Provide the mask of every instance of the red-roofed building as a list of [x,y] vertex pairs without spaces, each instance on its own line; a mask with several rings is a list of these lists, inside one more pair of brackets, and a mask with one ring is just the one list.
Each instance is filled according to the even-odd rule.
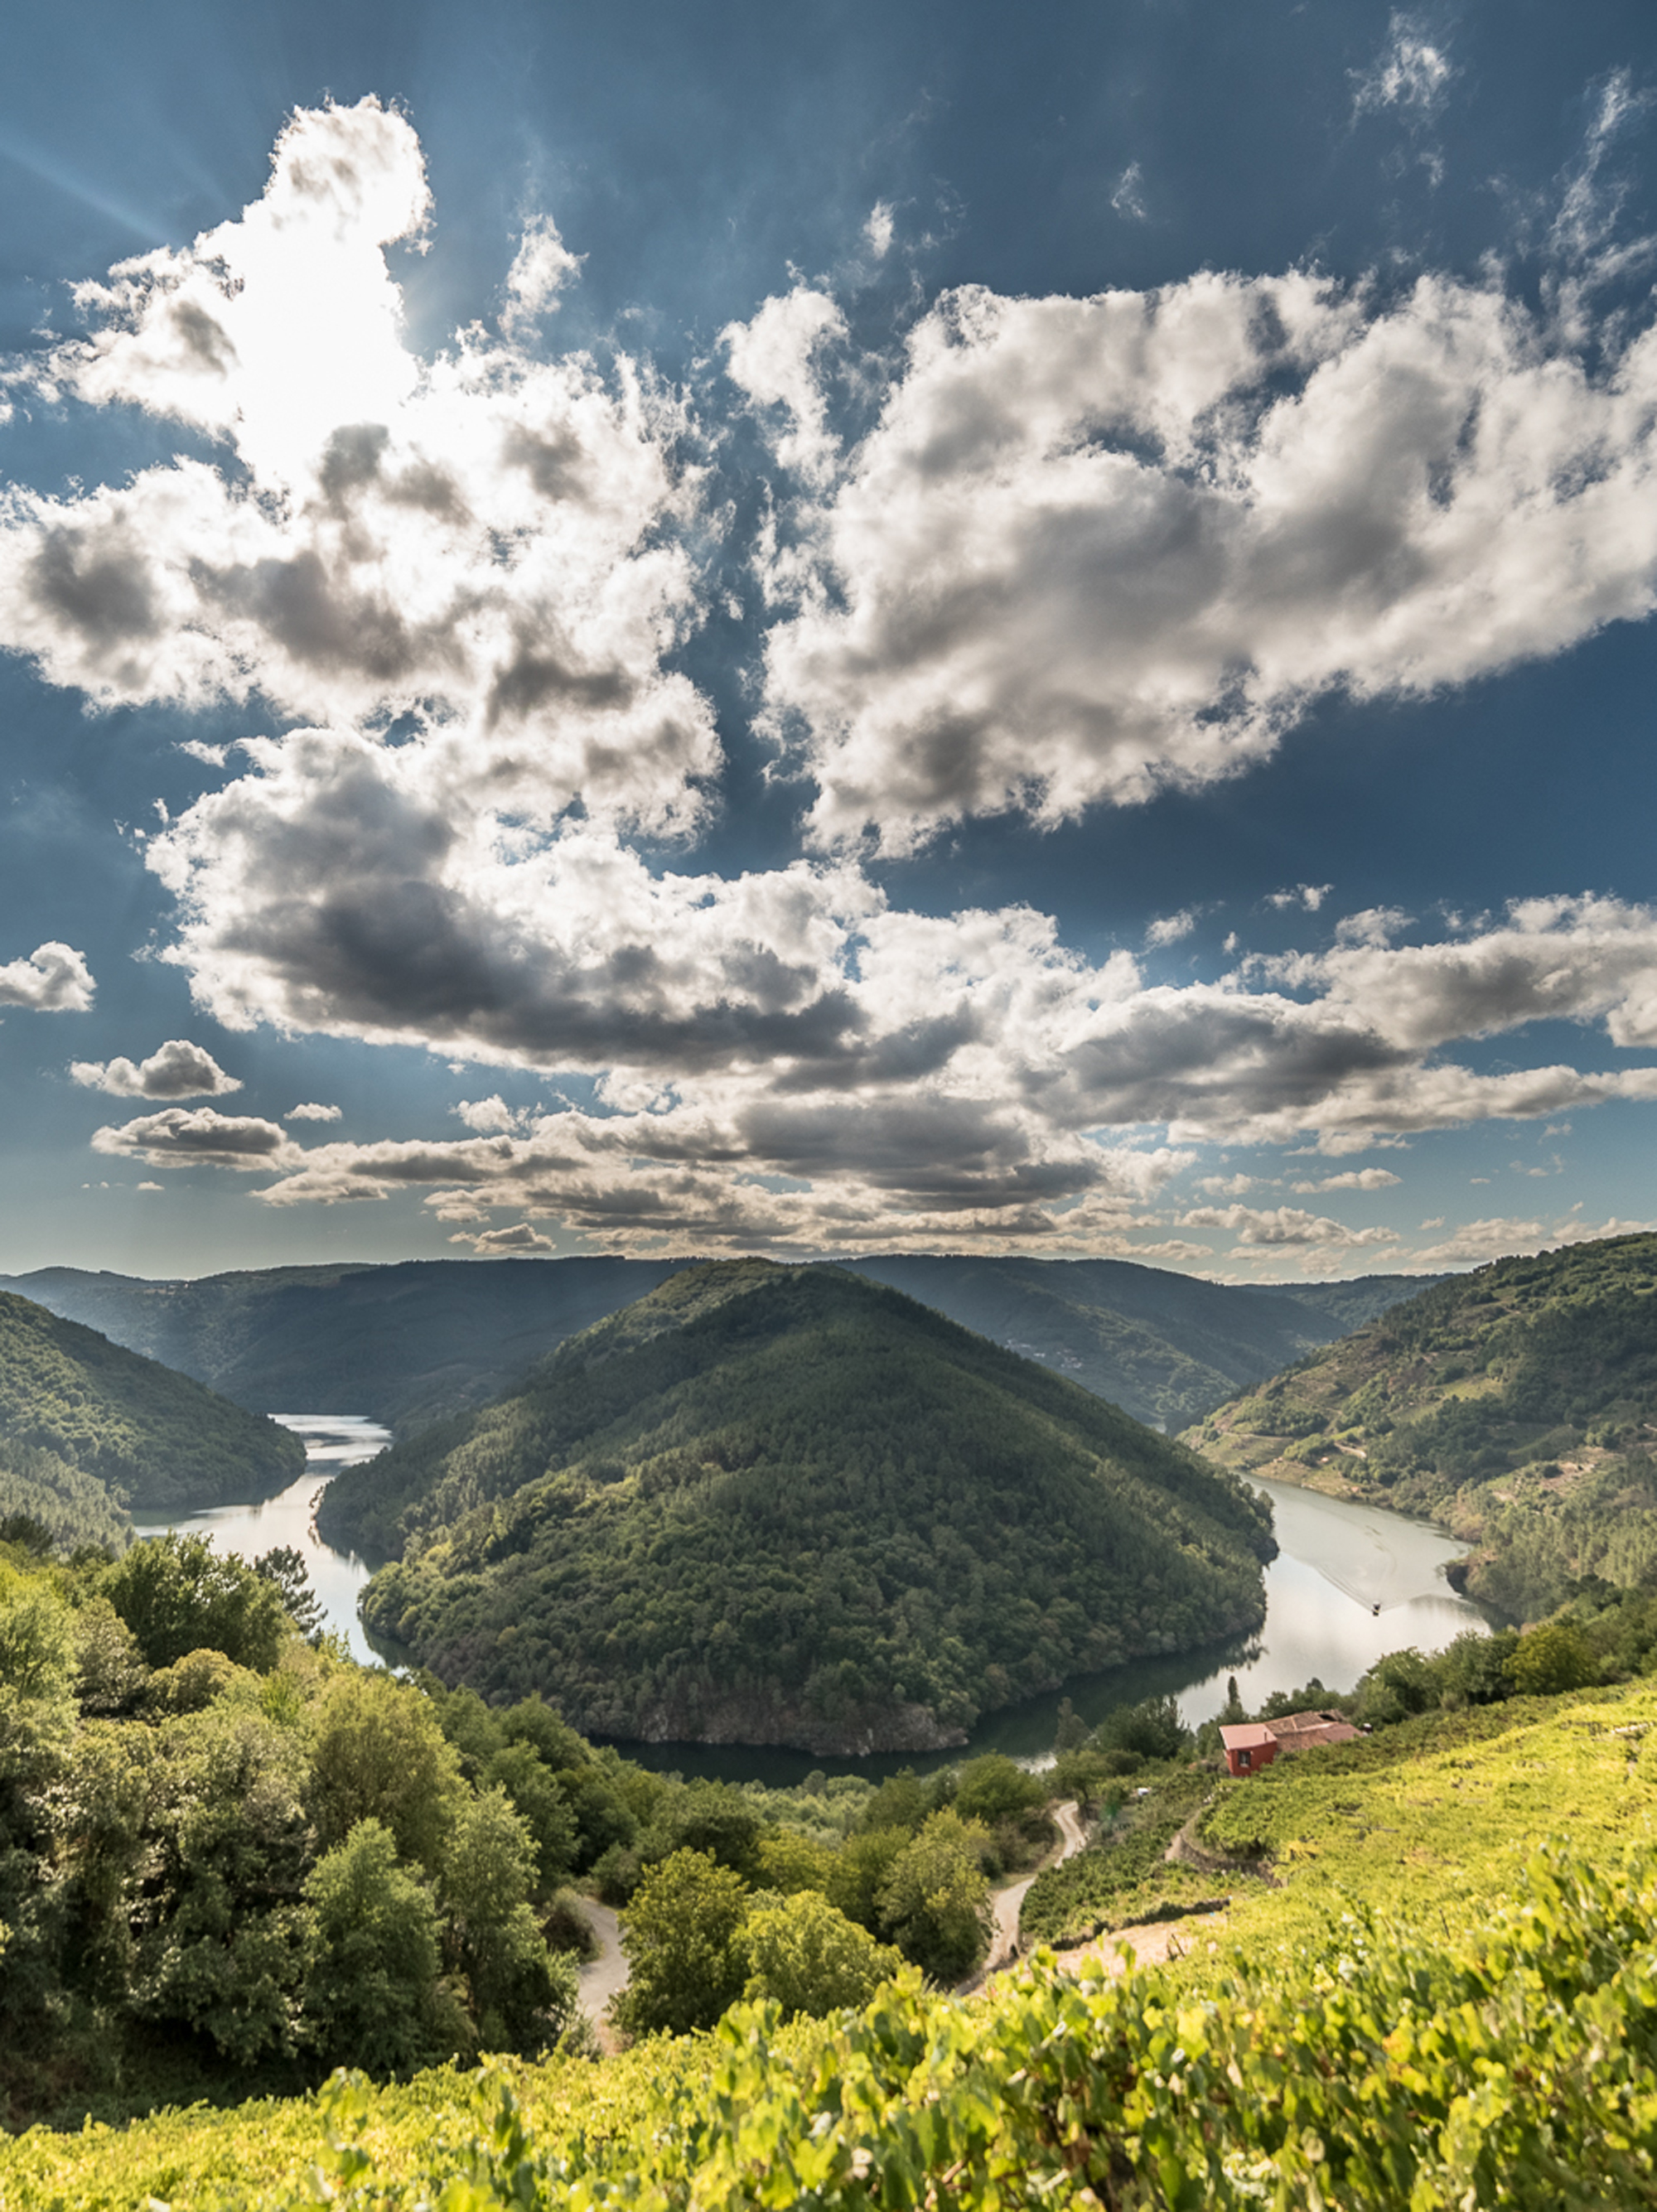
[[1247,1775],[1272,1763],[1278,1753],[1278,1742],[1271,1728],[1262,1723],[1245,1723],[1222,1726],[1220,1733],[1230,1775]]
[[1285,1716],[1266,1722],[1222,1726],[1220,1735],[1230,1775],[1248,1775],[1272,1764],[1279,1751],[1287,1753],[1356,1741],[1362,1732],[1336,1711],[1312,1711]]

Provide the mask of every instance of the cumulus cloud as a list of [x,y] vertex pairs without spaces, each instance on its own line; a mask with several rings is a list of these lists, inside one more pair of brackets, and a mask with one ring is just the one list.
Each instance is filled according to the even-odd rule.
[[[696,830],[720,764],[711,709],[670,658],[701,613],[686,538],[702,488],[677,455],[685,414],[640,365],[537,359],[513,333],[466,332],[430,362],[408,350],[384,246],[419,234],[428,209],[418,145],[403,120],[369,102],[294,118],[261,202],[185,250],[146,257],[82,293],[94,335],[51,351],[35,381],[67,404],[137,406],[198,432],[191,458],[54,498],[18,489],[0,509],[0,640],[94,701],[259,699],[280,719],[216,762],[226,778],[149,837],[148,861],[177,902],[167,958],[222,1024],[424,1048],[455,1066],[586,1077],[586,1108],[513,1114],[496,1094],[463,1103],[464,1136],[307,1142],[275,1121],[174,1107],[97,1133],[105,1155],[264,1172],[263,1202],[339,1204],[415,1193],[470,1241],[548,1223],[619,1243],[841,1249],[1023,1242],[1041,1249],[1186,1249],[1156,1209],[1200,1146],[1308,1141],[1340,1154],[1416,1132],[1657,1096],[1657,1066],[1471,1067],[1457,1048],[1544,1019],[1596,1025],[1616,1050],[1657,1049],[1657,912],[1591,896],[1524,902],[1499,919],[1409,945],[1405,917],[1374,910],[1314,951],[1243,962],[1212,981],[1150,985],[1126,952],[1090,963],[1027,907],[926,915],[895,909],[859,855],[828,847],[869,822],[895,848],[959,815],[1023,805],[1041,819],[1224,775],[1262,756],[1320,689],[1408,690],[1460,680],[1648,605],[1657,520],[1642,476],[1657,408],[1657,353],[1636,330],[1608,331],[1591,365],[1500,289],[1426,278],[1397,300],[1314,277],[1200,276],[1153,295],[1023,301],[962,291],[922,316],[867,437],[844,451],[827,397],[846,326],[829,294],[802,285],[725,333],[725,359],[802,489],[780,519],[766,682],[773,726],[819,783],[816,857],[726,877],[640,839]],[[1254,1249],[1376,1241],[1299,1209],[1212,1206],[1205,1223]],[[0,974],[37,1006],[90,1000],[81,956],[52,945]],[[573,276],[545,224],[526,243],[519,305]],[[1327,884],[1282,891],[1285,915],[1319,915]],[[1150,942],[1178,942],[1196,911],[1162,917]]]
[[484,1133],[509,1131],[518,1126],[519,1116],[507,1106],[497,1093],[483,1099],[461,1102],[452,1109],[455,1115],[473,1130]]
[[509,1256],[515,1254],[554,1250],[555,1241],[535,1231],[529,1224],[521,1223],[509,1227],[499,1227],[476,1234],[458,1233],[450,1238],[451,1243],[468,1244],[482,1256]]
[[1402,1181],[1397,1175],[1381,1168],[1370,1168],[1359,1170],[1347,1170],[1332,1174],[1314,1180],[1297,1181],[1291,1187],[1298,1194],[1320,1194],[1335,1190],[1375,1191],[1396,1187]]
[[1192,908],[1152,920],[1144,933],[1147,948],[1157,949],[1180,941],[1189,935],[1195,927],[1198,918],[1198,909]]
[[814,368],[815,358],[830,342],[845,339],[847,329],[841,308],[828,294],[800,284],[788,295],[769,298],[748,324],[732,323],[721,332],[730,378],[758,409],[780,410],[788,427],[777,432],[774,443],[779,461],[813,483],[828,478],[840,448],[828,425],[828,402]]
[[49,1012],[89,1011],[96,987],[84,956],[67,945],[55,940],[42,944],[27,957],[0,966],[0,1005]]
[[201,1096],[220,1096],[240,1089],[240,1081],[227,1073],[204,1048],[181,1038],[164,1042],[155,1054],[137,1065],[130,1058],[118,1057],[103,1063],[77,1061],[70,1063],[70,1073],[76,1083],[119,1097],[150,1099],[177,1099]]
[[253,1116],[223,1116],[209,1107],[191,1110],[176,1107],[120,1125],[100,1127],[92,1137],[92,1148],[102,1154],[139,1160],[149,1165],[204,1164],[252,1172],[298,1163],[301,1150],[278,1124]]
[[[573,805],[671,830],[695,819],[719,755],[707,702],[662,660],[700,615],[694,577],[676,531],[696,501],[696,481],[672,459],[677,408],[628,359],[605,381],[583,356],[548,362],[474,327],[429,362],[408,349],[385,246],[418,233],[429,205],[419,145],[404,118],[370,101],[296,115],[278,143],[264,198],[185,248],[144,256],[78,293],[94,334],[52,349],[33,376],[48,398],[140,408],[217,440],[227,464],[187,457],[58,498],[15,487],[0,507],[0,641],[99,704],[267,700],[284,716],[351,728],[367,744],[396,716],[415,718],[404,766],[440,805],[446,787],[464,779],[525,826],[555,822]],[[513,300],[547,301],[556,234],[543,223],[527,238]]]
[[1285,1206],[1272,1209],[1256,1209],[1236,1203],[1227,1207],[1195,1207],[1181,1217],[1181,1226],[1225,1230],[1236,1235],[1241,1247],[1263,1249],[1334,1246],[1363,1247],[1398,1242],[1396,1232],[1378,1228],[1354,1231],[1336,1220]]
[[565,246],[551,217],[541,214],[527,222],[505,285],[509,304],[502,323],[513,334],[556,307],[562,289],[578,276],[585,257],[574,254]]
[[288,1121],[331,1122],[342,1119],[342,1109],[336,1104],[331,1104],[309,1102],[297,1104],[282,1118]]
[[[1657,586],[1657,520],[1647,489],[1657,453],[1657,338],[1648,321],[1579,325],[1561,292],[1539,308],[1502,284],[1424,273],[1400,291],[1297,273],[1279,276],[1196,276],[1153,292],[1015,300],[971,286],[944,296],[915,325],[873,428],[790,506],[768,582],[785,604],[767,643],[767,699],[774,738],[819,787],[812,826],[825,842],[871,835],[901,852],[962,817],[1022,811],[1045,823],[1229,777],[1264,759],[1320,694],[1413,697],[1563,649],[1609,622],[1646,616]],[[790,403],[803,422],[827,387],[816,374]]]

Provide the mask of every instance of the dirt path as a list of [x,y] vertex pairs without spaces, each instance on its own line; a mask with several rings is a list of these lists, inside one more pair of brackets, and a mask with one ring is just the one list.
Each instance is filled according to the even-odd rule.
[[628,1977],[628,1962],[621,1948],[617,1913],[589,1897],[584,1897],[580,1903],[599,1946],[598,1955],[580,1966],[578,2001],[580,2010],[592,2023],[606,2051],[616,2047],[612,2033],[604,2017],[610,2000],[626,1986]]
[[1137,1966],[1146,1966],[1182,1956],[1207,1941],[1228,1923],[1223,1911],[1203,1914],[1189,1914],[1178,1920],[1130,1927],[1102,1935],[1087,1944],[1056,1954],[1059,1966],[1073,1975],[1085,1972],[1116,1978],[1125,1971],[1125,1962],[1117,1947],[1126,1945]]
[[[992,1973],[1009,1966],[1018,1954],[1019,1922],[1023,1902],[1035,1878],[1034,1874],[996,1893],[993,1898],[994,1926],[986,1964],[968,1986],[975,1988]],[[1061,1863],[1080,1851],[1085,1844],[1085,1833],[1076,1802],[1064,1800],[1052,1807],[1053,1817],[1060,1831],[1060,1845],[1043,1861],[1043,1868]]]

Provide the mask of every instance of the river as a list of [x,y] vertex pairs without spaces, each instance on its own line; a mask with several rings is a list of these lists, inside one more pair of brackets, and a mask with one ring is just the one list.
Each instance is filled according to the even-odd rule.
[[[1383,1654],[1410,1646],[1436,1652],[1460,1634],[1487,1628],[1480,1609],[1449,1589],[1442,1571],[1464,1548],[1429,1524],[1278,1482],[1258,1481],[1273,1504],[1280,1555],[1266,1571],[1267,1620],[1259,1638],[1071,1679],[1063,1690],[986,1717],[973,1735],[966,1755],[992,1750],[1029,1759],[1051,1751],[1061,1695],[1091,1727],[1115,1708],[1154,1695],[1174,1695],[1188,1724],[1212,1717],[1225,1702],[1227,1677],[1235,1673],[1246,1706],[1317,1679],[1330,1691],[1346,1691]],[[366,1419],[305,1415],[275,1417],[305,1439],[308,1466],[302,1480],[263,1504],[222,1508],[174,1521],[135,1522],[138,1534],[155,1534],[169,1526],[204,1533],[224,1549],[251,1559],[280,1544],[300,1551],[331,1626],[343,1634],[358,1658],[375,1661],[357,1614],[357,1597],[371,1570],[359,1557],[337,1553],[317,1538],[313,1519],[318,1488],[342,1467],[370,1457],[389,1441],[389,1431]],[[779,1787],[799,1781],[814,1769],[881,1777],[908,1764],[922,1771],[962,1756],[962,1752],[833,1760],[770,1747],[624,1744],[626,1755],[656,1769],[731,1780],[758,1779]]]
[[355,1657],[369,1663],[379,1663],[358,1617],[358,1597],[371,1570],[357,1555],[341,1553],[319,1539],[313,1521],[320,1487],[340,1468],[373,1457],[391,1442],[391,1431],[365,1418],[343,1416],[276,1415],[270,1418],[300,1436],[306,1448],[306,1471],[289,1488],[259,1504],[222,1507],[170,1520],[134,1519],[134,1532],[140,1536],[157,1535],[170,1528],[207,1535],[220,1549],[250,1561],[276,1547],[288,1547],[300,1553],[330,1627],[344,1636]]

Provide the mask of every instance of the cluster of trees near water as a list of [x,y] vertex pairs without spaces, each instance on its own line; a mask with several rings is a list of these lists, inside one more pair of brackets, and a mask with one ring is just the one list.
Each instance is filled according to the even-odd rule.
[[0,1292],[0,1513],[26,1514],[45,1523],[59,1543],[121,1543],[129,1537],[128,1504],[196,1508],[270,1495],[302,1474],[305,1452],[297,1437],[193,1382],[23,1297]]
[[1423,1291],[1327,1350],[1309,1356],[1187,1434],[1193,1447],[1242,1472],[1274,1473],[1431,1516],[1477,1549],[1464,1577],[1468,1592],[1513,1622],[1543,1618],[1584,1587],[1657,1582],[1657,1236],[1643,1234],[1501,1261]]
[[281,1551],[251,1566],[182,1535],[62,1560],[36,1523],[0,1523],[0,2100],[13,2122],[299,2087],[343,2063],[382,2077],[486,2050],[529,2055],[580,2037],[574,1957],[590,1934],[568,1885],[578,1879],[624,1907],[634,1978],[619,2022],[630,2033],[705,2025],[745,1991],[810,2013],[863,1999],[907,1960],[944,1981],[967,1972],[982,1952],[990,1875],[1039,1853],[1047,1841],[1043,1786],[994,1757],[928,1783],[814,1782],[792,1796],[660,1776],[588,1743],[537,1698],[491,1710],[474,1694],[361,1668],[322,1632],[298,1555]]
[[781,1268],[758,1261],[693,1269],[555,1351],[521,1390],[460,1424],[438,1425],[334,1480],[318,1514],[330,1540],[398,1557],[364,1594],[368,1625],[441,1675],[498,1698],[542,1690],[584,1729],[618,1737],[792,1742],[821,1752],[925,1747],[958,1740],[979,1713],[1054,1686],[1069,1674],[1253,1630],[1265,1616],[1260,1563],[1274,1554],[1268,1508],[1242,1485],[1085,1392],[891,1291],[834,1268]]

